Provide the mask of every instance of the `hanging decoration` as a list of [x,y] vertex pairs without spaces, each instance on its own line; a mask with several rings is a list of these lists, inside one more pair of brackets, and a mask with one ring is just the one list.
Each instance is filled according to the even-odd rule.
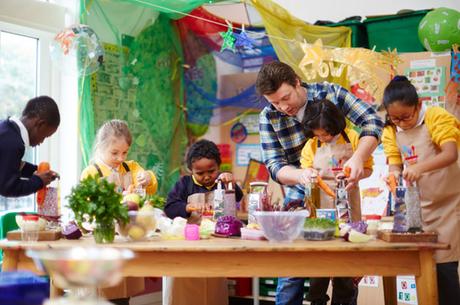
[[254,47],[255,42],[254,39],[250,38],[246,32],[245,30],[244,23],[242,26],[242,29],[240,33],[235,33],[234,35],[236,38],[235,46],[238,48],[249,49],[253,49]]
[[99,69],[103,62],[104,50],[98,37],[92,28],[86,25],[78,24],[65,29],[56,35],[50,45],[50,52],[52,61],[55,62],[56,66],[62,69],[72,67],[72,65],[65,64],[66,61],[76,59],[76,68],[79,76],[86,76],[95,72]]
[[226,20],[228,27],[226,32],[221,32],[219,33],[221,36],[223,40],[220,52],[222,52],[227,49],[233,52],[235,52],[235,40],[236,40],[233,34],[233,28],[231,23],[227,21]]
[[398,56],[392,52],[385,54],[362,48],[334,48],[322,46],[322,42],[319,38],[315,43],[311,44],[305,42],[301,43],[301,47],[304,53],[304,56],[298,65],[304,77],[308,81],[316,80],[318,76],[321,78],[346,76],[351,85],[357,84],[368,93],[374,97],[376,101],[380,101],[385,87],[395,66],[400,62]]

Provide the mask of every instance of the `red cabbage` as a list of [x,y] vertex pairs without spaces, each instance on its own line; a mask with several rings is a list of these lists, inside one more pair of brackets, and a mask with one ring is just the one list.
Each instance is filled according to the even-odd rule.
[[74,222],[71,222],[65,226],[62,231],[63,236],[67,239],[78,239],[82,236],[82,232]]
[[215,233],[218,234],[229,236],[240,236],[241,234],[241,230],[242,224],[240,220],[233,216],[223,216],[218,218],[215,229]]

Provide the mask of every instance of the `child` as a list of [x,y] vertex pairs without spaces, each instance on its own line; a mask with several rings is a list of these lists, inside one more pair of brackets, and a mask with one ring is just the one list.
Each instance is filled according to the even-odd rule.
[[125,161],[130,147],[132,143],[132,137],[126,122],[119,120],[111,120],[103,124],[98,131],[95,142],[94,149],[95,162],[82,171],[81,178],[83,179],[90,175],[98,175],[105,178],[109,181],[115,183],[118,191],[121,193],[127,191],[130,186],[145,188],[146,194],[154,194],[157,189],[157,180],[155,175],[150,171],[145,171],[136,161]]
[[[155,175],[150,171],[145,171],[136,161],[125,161],[130,147],[132,143],[132,137],[126,122],[119,120],[112,120],[104,123],[97,132],[94,148],[94,163],[85,168],[81,175],[81,179],[98,174],[99,176],[107,179],[116,184],[117,190],[121,193],[127,191],[130,185],[145,188],[146,194],[154,194],[157,189],[157,180]],[[116,304],[129,304],[129,297],[144,291],[144,278],[126,278],[121,284],[104,290],[105,295],[112,302]],[[129,296],[126,292],[129,285]]]
[[[460,246],[460,222],[459,218],[460,208],[460,191],[458,187],[458,180],[460,176],[460,169],[458,159],[458,149],[460,145],[460,123],[455,117],[439,106],[426,108],[419,100],[415,88],[405,76],[396,76],[384,90],[383,102],[387,112],[388,123],[384,130],[382,138],[385,153],[389,163],[389,172],[398,177],[401,172],[404,179],[410,183],[416,182],[420,192],[423,224],[423,231],[434,231],[438,233],[438,241],[450,244],[450,250],[439,250],[434,253],[437,264],[438,293],[440,305],[457,304],[460,297],[459,277],[457,272]],[[417,158],[417,163],[406,166],[402,154],[409,149]]]
[[[216,180],[220,179],[224,184],[233,181],[233,175],[230,173],[219,173],[219,169],[221,162],[220,154],[217,147],[213,142],[206,140],[200,140],[192,145],[189,150],[186,158],[187,166],[193,175],[189,176],[183,176],[175,185],[168,195],[165,210],[166,215],[171,218],[179,217],[190,218],[194,209],[201,209],[201,206],[195,206],[195,203],[187,203],[188,196],[196,193],[205,193],[217,189]],[[166,281],[165,295],[166,305],[189,305],[198,304],[196,305],[228,304],[228,296],[227,283],[226,279],[220,278],[167,278]],[[234,184],[235,188],[236,201],[240,201],[243,196],[241,189]]]
[[[342,170],[337,170],[341,166],[352,156],[358,145],[359,140],[359,136],[357,132],[346,127],[345,117],[339,109],[329,100],[325,99],[315,102],[306,109],[303,122],[308,140],[301,153],[301,167],[306,169],[303,175],[303,179],[305,183],[309,183],[309,178],[313,172],[317,172],[333,190],[336,186],[336,175],[341,174]],[[354,286],[352,278],[333,278],[333,291],[332,304],[351,304],[354,299],[357,288]],[[329,298],[326,293],[329,283],[329,278],[312,278],[310,281],[310,288],[308,299],[313,304],[326,304]],[[361,220],[360,198],[359,189],[354,187],[349,193],[352,221],[357,221]],[[321,191],[320,202],[322,208],[335,208],[333,199]],[[369,158],[364,164],[364,177],[370,176],[372,172],[373,159]]]
[[47,171],[43,173],[36,173],[37,166],[30,163],[22,161],[26,147],[34,147],[41,144],[44,140],[54,134],[60,123],[60,116],[57,104],[53,99],[47,96],[39,96],[28,101],[23,111],[20,119],[14,118],[9,118],[0,122],[0,168],[2,169],[0,173],[0,195],[7,197],[13,197],[24,196],[32,194],[44,187],[58,177],[57,173],[53,171]]

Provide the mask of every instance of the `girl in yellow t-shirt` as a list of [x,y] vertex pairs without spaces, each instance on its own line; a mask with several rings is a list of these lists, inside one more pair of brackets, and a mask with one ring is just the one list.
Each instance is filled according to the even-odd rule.
[[130,147],[132,143],[132,137],[126,122],[119,120],[112,120],[104,123],[98,131],[95,142],[94,149],[94,162],[82,171],[81,180],[90,175],[94,175],[98,174],[101,177],[105,178],[109,181],[115,183],[117,190],[121,193],[128,190],[131,185],[144,188],[147,194],[154,194],[157,189],[157,180],[155,175],[150,171],[145,171],[136,161],[125,161]]
[[[336,186],[336,172],[342,172],[341,166],[346,163],[358,146],[359,136],[357,132],[346,127],[346,123],[345,116],[330,100],[324,99],[319,101],[315,101],[312,105],[309,105],[304,117],[303,122],[308,140],[301,153],[301,167],[307,169],[302,177],[304,184],[309,183],[310,176],[314,172],[318,173],[329,186],[334,190]],[[351,304],[355,297],[357,288],[354,284],[352,278],[341,277],[343,278],[332,278],[333,287],[332,296],[332,304]],[[327,295],[327,289],[330,279],[328,278],[311,278],[309,293],[307,300],[314,304],[325,304],[330,299]],[[349,193],[349,197],[351,208],[351,217],[353,221],[359,221],[361,216],[359,188],[354,188]],[[335,208],[334,202],[332,198],[321,192],[320,202],[321,208]],[[365,177],[371,176],[373,161],[371,156],[364,164]]]
[[[439,250],[435,252],[440,305],[456,304],[460,298],[459,278],[457,269],[460,251],[460,190],[458,182],[460,175],[460,168],[458,160],[458,150],[460,143],[460,123],[455,117],[442,108],[438,107],[426,107],[420,102],[415,88],[405,76],[396,76],[384,90],[383,102],[387,112],[387,125],[384,129],[382,139],[384,149],[389,165],[389,171],[397,177],[401,172],[404,179],[410,183],[416,181],[420,192],[422,212],[423,230],[438,232],[438,241],[450,244],[450,250]],[[407,162],[414,159],[417,162]]]

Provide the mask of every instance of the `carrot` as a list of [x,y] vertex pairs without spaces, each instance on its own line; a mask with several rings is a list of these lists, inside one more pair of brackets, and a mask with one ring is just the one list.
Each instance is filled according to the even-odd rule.
[[351,174],[351,168],[349,167],[345,167],[343,170],[343,171],[345,175],[345,177],[349,178]]
[[394,197],[396,193],[396,191],[397,184],[396,177],[393,175],[395,174],[390,173],[388,177],[388,185],[390,190],[393,195]]
[[317,177],[318,185],[326,194],[333,198],[335,198],[335,194],[332,190],[322,179],[319,175]]
[[[47,188],[45,185],[43,188],[37,191],[37,203],[39,206],[43,205],[46,195]],[[50,164],[47,162],[41,162],[38,166],[37,172],[39,173],[43,173],[49,171],[50,169]]]

